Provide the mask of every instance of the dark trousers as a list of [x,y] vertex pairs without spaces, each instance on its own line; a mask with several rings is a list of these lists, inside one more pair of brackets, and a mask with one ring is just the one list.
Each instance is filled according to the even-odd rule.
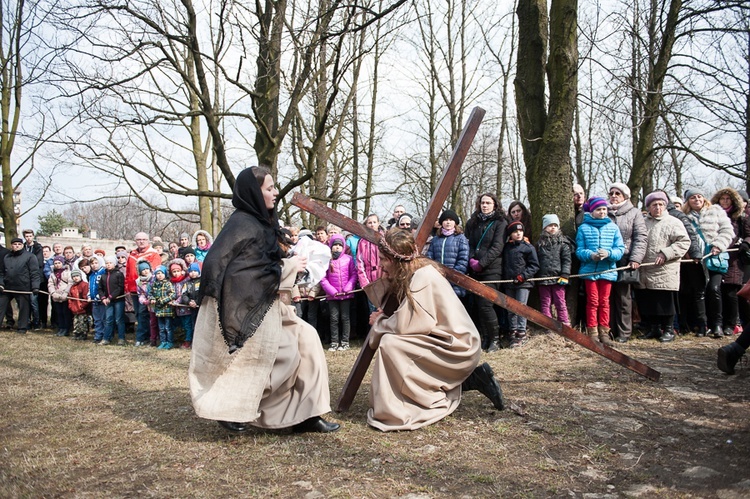
[[328,300],[330,319],[331,343],[345,344],[349,344],[350,328],[350,304],[352,300]]
[[691,327],[707,327],[707,320],[705,296],[706,282],[704,271],[702,264],[684,263],[681,266],[681,283],[680,292],[681,302],[686,314],[687,324]]
[[632,294],[631,285],[613,281],[610,294],[610,329],[615,337],[630,338],[632,331]]
[[705,303],[707,319],[707,324],[709,328],[716,328],[721,330],[723,321],[722,316],[722,304],[721,283],[723,274],[709,271],[709,278],[705,290]]
[[48,294],[41,292],[40,291],[37,295],[40,325],[43,327],[47,327],[48,321],[48,314],[49,298]]
[[[478,296],[479,295],[473,295],[473,312],[471,315],[475,325],[480,333],[483,348],[487,349],[492,341],[496,339],[499,335],[499,325],[494,303]],[[491,288],[499,289],[500,284],[488,284]]]
[[6,315],[6,312],[11,309],[10,306],[10,300],[15,298],[18,308],[18,317],[15,324],[18,331],[28,331],[31,308],[30,294],[14,294],[2,292],[0,295],[0,323]]
[[53,301],[53,307],[56,311],[58,326],[58,330],[71,331],[73,327],[73,315],[68,306],[67,301],[61,302]]

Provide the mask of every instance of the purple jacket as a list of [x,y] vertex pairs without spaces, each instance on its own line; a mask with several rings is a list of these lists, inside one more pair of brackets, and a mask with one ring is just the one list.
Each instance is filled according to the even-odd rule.
[[[328,270],[322,279],[320,284],[325,292],[328,300],[344,300],[353,298],[353,294],[351,294],[355,287],[357,279],[357,274],[353,258],[349,255],[343,253],[336,259],[331,259]],[[347,293],[340,295],[336,296],[339,293]]]

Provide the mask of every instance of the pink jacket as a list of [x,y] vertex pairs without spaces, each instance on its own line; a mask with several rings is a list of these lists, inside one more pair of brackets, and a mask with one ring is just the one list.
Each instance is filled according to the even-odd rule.
[[377,280],[381,277],[381,270],[379,267],[379,250],[377,244],[372,243],[364,239],[360,239],[357,249],[356,256],[356,266],[359,283],[362,288]]
[[331,259],[328,270],[320,283],[329,300],[346,300],[354,297],[351,293],[354,289],[357,281],[357,274],[353,258],[349,255],[342,253],[338,259]]

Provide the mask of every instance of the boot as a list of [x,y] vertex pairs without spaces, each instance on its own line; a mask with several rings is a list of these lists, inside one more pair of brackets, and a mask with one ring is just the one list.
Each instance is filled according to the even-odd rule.
[[653,324],[649,326],[649,330],[645,336],[644,335],[644,339],[658,339],[662,336],[662,332],[661,327],[657,324]]
[[512,331],[512,338],[510,346],[511,349],[520,347],[524,345],[526,340],[526,331],[520,331],[514,330],[516,331]]
[[706,335],[706,331],[707,329],[705,325],[701,325],[697,327],[696,336],[699,337],[705,337]]
[[596,327],[587,327],[585,332],[589,337],[592,341],[597,342],[598,340],[598,331]]
[[491,340],[487,349],[486,350],[487,353],[497,352],[500,348],[499,341],[499,331],[496,331],[492,336]]
[[498,410],[504,410],[504,401],[502,391],[499,384],[494,375],[493,371],[488,363],[483,363],[476,368],[462,384],[462,391],[478,390],[492,402],[494,407]]
[[736,342],[733,342],[719,349],[717,353],[717,367],[723,372],[730,375],[735,373],[734,367],[743,355],[745,353],[745,349]]
[[605,326],[600,325],[598,328],[598,337],[600,342],[605,345],[611,346],[613,343],[610,337],[610,328]]
[[664,328],[662,335],[659,337],[658,341],[662,343],[672,342],[675,338],[675,335],[671,332],[673,331],[672,327],[669,327],[669,326]]

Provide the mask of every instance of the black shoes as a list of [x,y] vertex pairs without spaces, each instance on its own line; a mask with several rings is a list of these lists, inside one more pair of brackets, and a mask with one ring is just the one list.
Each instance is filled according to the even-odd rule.
[[245,432],[248,428],[248,425],[245,423],[241,423],[225,421],[218,421],[219,425],[230,432],[239,433]]
[[292,427],[293,433],[305,433],[309,432],[322,433],[330,433],[338,431],[340,429],[340,425],[336,423],[331,423],[326,421],[320,417],[316,416],[308,419]]
[[658,341],[662,343],[672,342],[675,338],[675,335],[670,332],[671,331],[665,330],[661,336],[659,337]]
[[737,342],[733,342],[719,349],[717,353],[717,367],[725,373],[731,375],[735,373],[734,367],[746,351]]
[[485,362],[476,368],[472,373],[462,384],[463,391],[477,390],[488,398],[492,402],[494,407],[498,410],[504,410],[504,403],[502,391],[489,364]]

